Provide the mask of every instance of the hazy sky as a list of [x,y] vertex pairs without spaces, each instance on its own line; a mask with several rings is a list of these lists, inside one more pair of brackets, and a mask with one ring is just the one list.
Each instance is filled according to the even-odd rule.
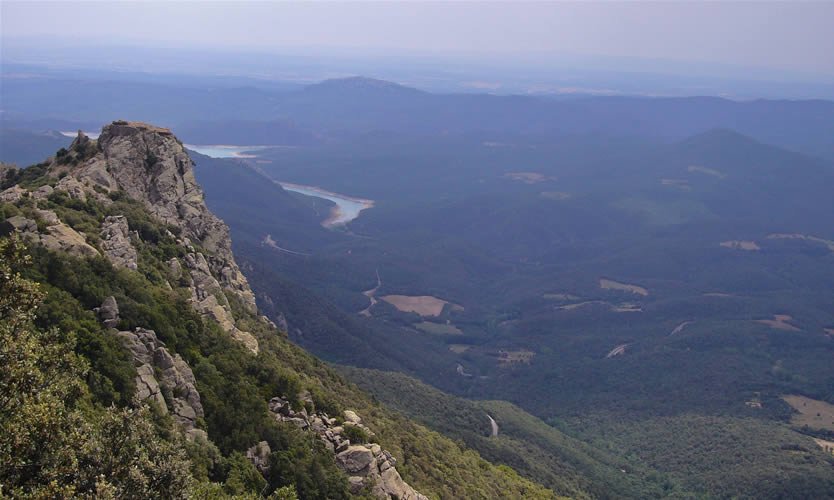
[[252,47],[269,50],[293,50],[304,47],[436,52],[453,51],[496,52],[503,56],[543,51],[571,55],[622,56],[724,63],[834,75],[834,1],[818,3],[801,2],[773,3],[737,2],[638,2],[576,3],[464,2],[452,3],[424,2],[356,3],[210,2],[19,2],[2,0],[2,37],[36,36],[42,41],[54,36],[106,39],[111,42],[179,46]]

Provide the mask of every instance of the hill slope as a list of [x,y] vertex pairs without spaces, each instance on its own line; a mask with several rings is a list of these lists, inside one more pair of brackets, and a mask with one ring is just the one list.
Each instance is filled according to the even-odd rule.
[[[433,498],[494,498],[496,491],[507,498],[551,498],[552,493],[503,467],[496,467],[440,435],[383,408],[322,363],[287,341],[286,336],[256,310],[252,293],[233,256],[226,226],[207,210],[188,155],[170,131],[145,124],[119,121],[105,127],[97,142],[80,134],[69,150],[30,169],[6,173],[0,192],[4,256],[14,256],[24,241],[33,257],[29,266],[15,256],[25,288],[7,296],[26,301],[26,283],[39,282],[45,294],[31,327],[33,342],[51,353],[60,344],[91,369],[74,372],[81,396],[59,398],[75,421],[57,420],[54,428],[69,431],[71,425],[89,425],[93,437],[114,427],[99,422],[110,417],[109,405],[148,414],[130,428],[122,439],[139,440],[149,449],[111,457],[110,449],[81,436],[75,446],[37,447],[35,434],[20,433],[17,446],[33,446],[30,456],[15,450],[0,468],[4,491],[45,494],[45,486],[80,495],[102,494],[109,487],[118,497],[257,494],[291,495],[293,490],[302,498],[344,498],[352,496],[423,498],[415,489]],[[56,475],[57,458],[74,460],[76,473]],[[141,476],[126,474],[141,465],[149,477],[159,476],[160,481],[134,485]],[[3,413],[0,420],[5,431],[18,415]],[[98,446],[98,462],[88,462],[87,447]],[[16,316],[2,309],[3,330]],[[29,357],[37,364],[46,359],[36,348]],[[105,473],[107,484],[85,480]],[[174,456],[178,469],[164,469]],[[124,466],[102,464],[123,459]],[[74,334],[77,342],[60,343]],[[61,332],[58,337],[36,332]]]

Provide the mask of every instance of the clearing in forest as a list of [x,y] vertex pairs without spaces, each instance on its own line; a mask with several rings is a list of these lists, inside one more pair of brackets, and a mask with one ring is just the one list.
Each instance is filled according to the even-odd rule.
[[756,320],[756,322],[767,325],[773,328],[782,330],[791,331],[800,331],[799,328],[789,323],[793,318],[789,315],[781,314],[775,314],[772,319],[766,319]]
[[552,179],[540,173],[534,172],[510,172],[503,175],[511,180],[523,182],[527,184],[533,184],[543,182]]
[[[431,296],[386,295],[380,298],[391,304],[399,310],[406,312],[414,312],[422,316],[438,316],[442,313],[443,309],[446,304],[452,304],[447,301]],[[452,303],[453,310],[464,310],[461,306]]]
[[450,323],[443,324],[426,321],[424,321],[415,325],[417,329],[428,333],[444,335],[462,335],[463,333],[460,329]]
[[834,241],[824,239],[819,237],[795,233],[787,234],[789,233],[775,233],[767,236],[768,239],[795,239],[809,241],[822,244],[826,246],[830,251],[834,252]]
[[723,247],[737,250],[756,251],[760,250],[760,248],[755,241],[740,240],[732,240],[728,241],[720,242],[720,246]]
[[498,363],[502,367],[507,367],[518,363],[529,364],[532,359],[535,355],[533,351],[525,349],[513,350],[505,350],[503,349],[499,351]]
[[696,172],[701,173],[712,176],[717,178],[722,179],[726,178],[726,174],[723,173],[717,170],[701,166],[692,165],[688,167],[688,172]]
[[818,400],[799,395],[783,395],[781,398],[799,413],[794,415],[791,420],[791,423],[798,426],[807,426],[814,429],[818,429],[834,431],[834,405]]
[[599,281],[599,285],[602,289],[606,289],[624,291],[647,297],[649,293],[646,288],[635,285],[623,283],[608,279],[602,278]]

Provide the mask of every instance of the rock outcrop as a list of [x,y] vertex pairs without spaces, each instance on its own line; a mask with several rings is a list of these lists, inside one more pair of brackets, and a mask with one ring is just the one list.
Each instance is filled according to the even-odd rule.
[[100,234],[102,239],[101,248],[105,255],[111,262],[115,266],[135,270],[138,268],[137,261],[137,252],[131,241],[131,233],[129,229],[127,220],[124,216],[119,215],[115,216],[107,216],[102,224]]
[[[351,491],[355,494],[368,490],[375,498],[388,500],[392,499],[407,500],[429,500],[404,481],[395,467],[397,460],[377,443],[353,444],[345,435],[345,428],[352,426],[359,428],[366,436],[373,437],[373,432],[362,423],[361,417],[351,410],[344,410],[344,421],[342,425],[337,425],[337,419],[329,417],[325,412],[309,413],[306,408],[296,412],[286,398],[275,397],[270,400],[269,409],[277,421],[293,424],[304,430],[315,432],[330,450],[334,452],[337,466],[348,475]],[[269,466],[263,460],[263,446],[267,443],[260,443],[246,453],[250,460],[259,468]],[[315,405],[307,392],[301,397],[309,407]]]
[[107,298],[96,311],[103,324],[113,329],[131,354],[137,370],[135,399],[139,402],[155,402],[162,411],[170,413],[190,439],[200,435],[205,436],[205,432],[197,428],[197,420],[205,415],[199,393],[196,388],[196,380],[188,363],[178,354],[171,354],[153,330],[138,328],[132,331],[115,331],[119,321],[118,304],[113,296]]
[[44,229],[40,231],[38,221],[21,216],[12,216],[5,221],[6,231],[18,233],[22,238],[32,243],[40,244],[51,250],[65,252],[69,254],[81,257],[90,257],[100,255],[97,249],[87,243],[85,236],[79,233],[67,225],[61,222],[55,212],[47,210],[36,210],[35,212]]
[[[66,192],[71,198],[85,200],[91,197],[105,204],[113,203],[107,195],[118,190],[143,203],[149,212],[170,228],[177,240],[188,252],[184,263],[191,280],[192,304],[203,315],[219,322],[227,332],[257,354],[258,344],[254,336],[237,328],[229,299],[233,299],[249,312],[256,313],[255,297],[234,259],[228,227],[209,211],[204,201],[203,193],[194,176],[194,165],[180,141],[167,129],[137,122],[116,121],[105,126],[97,140],[92,140],[80,132],[66,153],[54,159],[50,167],[51,174],[60,178],[54,189]],[[137,235],[131,233],[125,218],[118,216],[106,217],[101,229],[101,251],[115,266],[131,269],[137,269],[137,253],[132,241]],[[58,226],[48,228],[48,236],[42,243],[80,255],[98,254],[98,250],[87,244],[81,235],[59,222]],[[15,186],[0,194],[3,199],[16,200],[24,195],[37,199],[49,196],[54,188],[46,186],[30,192]]]

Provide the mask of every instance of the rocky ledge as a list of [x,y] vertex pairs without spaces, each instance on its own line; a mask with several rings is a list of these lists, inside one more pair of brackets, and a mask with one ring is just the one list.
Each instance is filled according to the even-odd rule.
[[[309,413],[306,408],[296,412],[285,397],[275,397],[270,400],[269,407],[272,414],[277,421],[293,424],[304,430],[317,434],[327,448],[334,452],[337,466],[348,475],[351,492],[355,494],[366,492],[379,499],[418,500],[428,500],[428,498],[415,490],[403,480],[396,468],[396,459],[377,443],[351,443],[345,428],[356,427],[366,436],[373,437],[373,432],[362,423],[361,417],[351,410],[344,410],[342,422],[322,412]],[[258,469],[264,471],[269,468],[269,455],[271,451],[266,441],[257,444],[248,450],[247,456]],[[314,407],[314,402],[306,391],[302,396],[305,406]]]

